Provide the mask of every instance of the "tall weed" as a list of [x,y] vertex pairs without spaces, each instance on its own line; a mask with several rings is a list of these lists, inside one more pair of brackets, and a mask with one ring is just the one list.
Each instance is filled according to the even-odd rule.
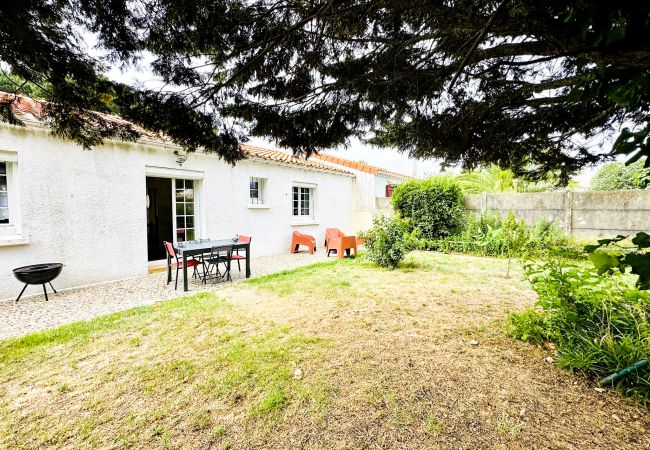
[[[539,344],[550,342],[555,344],[557,352],[557,364],[566,369],[582,373],[593,378],[601,378],[644,359],[650,357],[650,293],[636,289],[630,281],[630,277],[619,274],[600,276],[595,268],[588,267],[566,262],[563,258],[552,256],[544,262],[527,261],[524,265],[525,272],[538,296],[536,306],[521,313],[510,314],[508,326],[510,335],[518,339]],[[642,369],[620,381],[617,386],[625,392],[640,398],[645,402],[650,402],[650,371]]]
[[530,228],[523,220],[517,220],[512,210],[502,219],[497,212],[490,211],[482,214],[469,214],[465,217],[461,231],[447,238],[439,240],[420,240],[419,245],[420,249],[473,254],[484,256],[508,257],[539,256],[547,254],[550,249],[558,250],[566,256],[577,258],[582,257],[582,246],[574,243],[554,221],[543,218]]

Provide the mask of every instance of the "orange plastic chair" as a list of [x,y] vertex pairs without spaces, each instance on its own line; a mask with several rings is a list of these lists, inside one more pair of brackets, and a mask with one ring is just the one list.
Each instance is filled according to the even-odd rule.
[[342,231],[337,228],[327,228],[325,232],[325,246],[327,250],[327,256],[329,256],[329,251],[330,247],[327,243],[331,240],[334,240],[345,235]]
[[357,247],[357,238],[354,236],[345,236],[337,239],[332,242],[332,246],[336,248],[338,258],[343,259],[345,253],[349,250],[354,250],[354,256],[356,257],[358,252]]
[[357,248],[358,244],[356,236],[346,236],[341,230],[334,228],[328,228],[326,231],[325,242],[326,240],[326,250],[328,258],[331,251],[336,251],[338,259],[342,259],[345,253],[348,253],[348,250],[353,250],[356,258],[358,252]]
[[316,251],[316,242],[315,237],[295,231],[292,234],[291,253],[297,253],[300,245],[307,246],[311,255]]

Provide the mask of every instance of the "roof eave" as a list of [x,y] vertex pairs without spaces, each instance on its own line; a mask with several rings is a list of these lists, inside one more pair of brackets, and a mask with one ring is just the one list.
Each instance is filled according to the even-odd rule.
[[287,167],[296,168],[312,171],[349,177],[355,177],[355,175],[349,172],[345,171],[323,169],[315,167],[308,166],[287,162],[274,160],[261,157],[253,156],[248,156],[245,160],[260,162]]

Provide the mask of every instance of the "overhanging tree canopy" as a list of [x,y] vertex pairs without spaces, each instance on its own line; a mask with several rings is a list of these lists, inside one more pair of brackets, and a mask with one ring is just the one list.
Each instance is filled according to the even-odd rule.
[[[564,182],[577,169],[612,155],[600,153],[585,141],[603,132],[617,133],[616,125],[626,123],[614,146],[614,152],[633,154],[633,159],[650,154],[650,5],[634,1],[451,1],[357,0],[336,1],[118,0],[104,2],[97,0],[26,0],[19,5],[3,6],[0,19],[0,58],[24,79],[48,83],[54,131],[90,145],[108,136],[134,137],[127,131],[88,115],[87,110],[112,111],[143,127],[165,132],[190,150],[201,146],[234,162],[239,156],[237,142],[249,135],[270,137],[283,147],[310,152],[345,143],[351,135],[380,145],[396,147],[416,157],[439,157],[450,163],[463,162],[466,167],[494,163],[536,177],[554,170]],[[101,77],[101,66],[74,44],[80,26],[92,31],[113,62],[130,62],[145,50],[154,55],[153,70],[171,90],[153,91],[126,86]],[[2,116],[10,120],[8,107]]]

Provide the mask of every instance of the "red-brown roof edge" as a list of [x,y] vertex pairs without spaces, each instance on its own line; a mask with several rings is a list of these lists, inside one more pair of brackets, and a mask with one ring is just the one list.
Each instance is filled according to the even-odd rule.
[[327,161],[335,164],[340,165],[364,172],[366,173],[375,174],[381,173],[393,175],[405,178],[414,178],[408,175],[380,167],[374,166],[365,163],[357,162],[324,153],[319,153],[312,156],[323,161]]
[[[291,164],[309,169],[314,169],[349,175],[353,174],[348,171],[309,159],[299,158],[288,153],[279,150],[259,147],[246,144],[240,144],[241,149],[250,157],[262,159],[279,163],[287,164]],[[0,91],[0,101],[16,98],[12,105],[15,114],[29,114],[39,121],[43,119],[43,101],[36,100],[28,97]],[[170,144],[170,138],[161,134],[149,132],[135,124],[132,124],[135,130],[145,137],[166,144]],[[115,116],[99,113],[108,120],[127,122],[119,116]]]

